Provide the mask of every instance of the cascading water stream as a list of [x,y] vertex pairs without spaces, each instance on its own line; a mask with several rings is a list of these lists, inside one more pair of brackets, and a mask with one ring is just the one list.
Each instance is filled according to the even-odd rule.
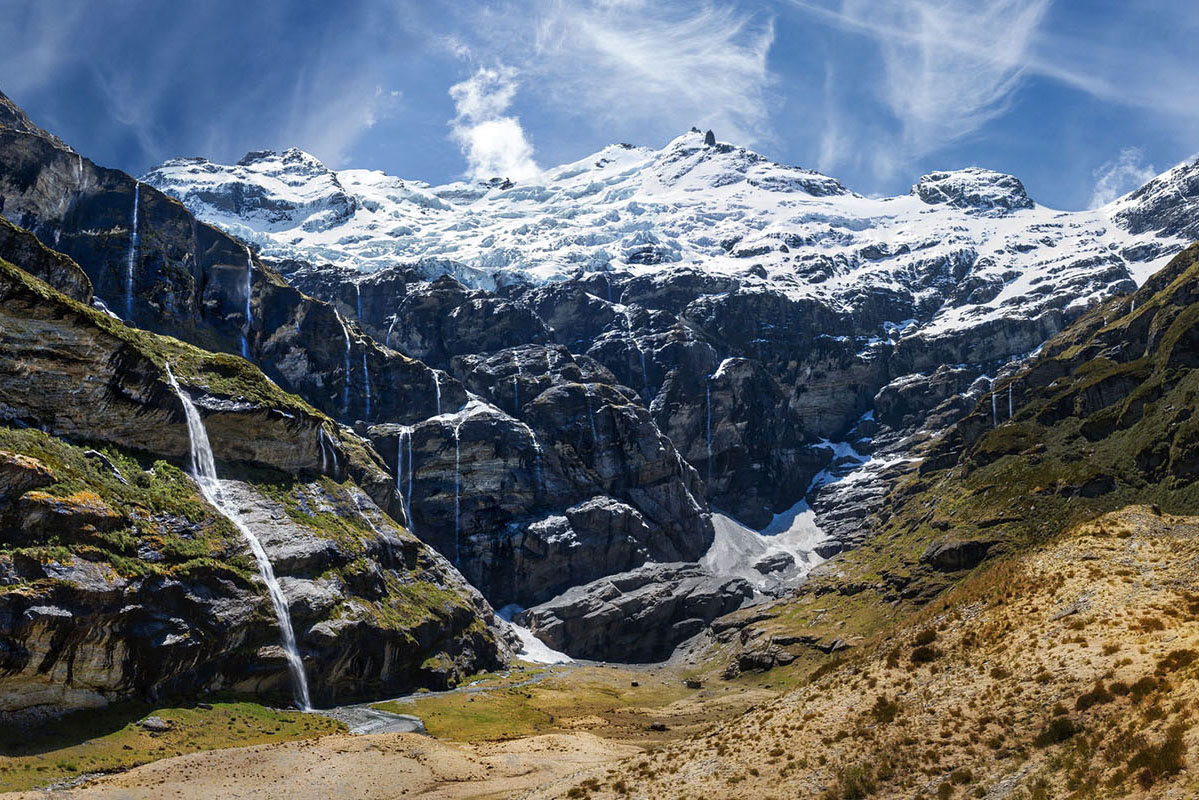
[[536,488],[544,491],[544,478],[542,465],[543,457],[543,449],[534,432],[530,426],[522,421],[516,420],[517,424],[521,426],[527,434],[534,450],[535,461],[534,466],[534,476],[536,483]]
[[365,407],[364,420],[369,421],[371,417],[371,384],[369,367],[367,357],[367,349],[365,340],[360,340],[362,345],[362,364]]
[[362,307],[362,302],[359,283],[355,283],[356,299],[356,313],[359,324],[361,327],[363,318]]
[[460,439],[459,434],[460,422],[454,425],[453,431],[455,450],[455,482],[454,505],[455,551],[455,567],[460,563]]
[[707,468],[707,482],[710,488],[712,481],[712,443],[711,420],[711,398],[710,387],[711,375],[705,380],[706,408],[706,446]]
[[252,326],[252,275],[253,267],[252,254],[248,245],[246,249],[247,261],[244,288],[245,305],[244,314],[245,319],[242,332],[242,354],[243,358],[249,359],[248,339]]
[[339,312],[335,312],[343,330],[344,342],[344,363],[343,396],[342,400],[343,414],[348,417],[349,411],[350,379],[350,363],[351,347],[349,331],[345,321],[341,316]]
[[514,413],[519,413],[520,404],[519,401],[519,384],[517,375],[513,375],[512,379],[514,395]]
[[127,268],[125,321],[131,320],[132,314],[132,302],[134,275],[134,266],[137,250],[139,246],[139,216],[140,194],[140,183],[135,181],[135,194],[133,203],[131,237],[127,260]]
[[[396,489],[401,499],[401,503],[405,516],[409,531],[414,531],[414,525],[412,517],[411,502],[413,468],[412,463],[412,437],[413,429],[407,425],[400,429],[397,445]],[[405,470],[407,464],[407,477],[408,485],[406,494],[403,486]],[[405,455],[405,442],[407,446],[407,452]]]
[[593,441],[594,443],[598,444],[599,440],[596,427],[592,399],[592,389],[591,384],[585,384],[588,415],[589,423]]
[[989,379],[989,385],[991,389],[991,400],[993,420],[993,427],[998,427],[997,412],[997,396],[994,391],[993,379]]
[[189,434],[192,475],[206,500],[237,528],[247,542],[257,562],[260,575],[267,587],[280,629],[282,644],[291,677],[297,706],[304,711],[312,709],[305,671],[297,646],[286,599],[282,592],[265,549],[234,507],[225,498],[221,482],[217,476],[214,458],[206,430],[196,408],[176,380],[168,365],[166,370],[169,383],[183,406]]
[[1008,383],[1008,401],[1009,421],[1014,416],[1013,403],[1013,382]]
[[390,347],[390,338],[395,325],[398,320],[398,314],[392,316],[392,320],[389,326],[385,336],[385,347]]
[[436,370],[431,371],[433,375],[436,401],[436,411],[438,416],[440,416],[442,412],[441,395],[440,383],[439,376]]

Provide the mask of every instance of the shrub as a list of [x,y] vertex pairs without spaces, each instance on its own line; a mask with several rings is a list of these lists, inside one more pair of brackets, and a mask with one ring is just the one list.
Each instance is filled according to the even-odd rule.
[[1198,655],[1195,650],[1185,649],[1177,649],[1172,651],[1160,659],[1157,666],[1157,670],[1158,674],[1164,674],[1168,672],[1175,672],[1193,663]]
[[942,653],[938,648],[930,646],[920,646],[913,650],[910,658],[913,664],[922,664],[931,662],[940,657]]
[[1037,747],[1045,747],[1063,742],[1071,738],[1079,732],[1079,728],[1067,716],[1059,716],[1052,719],[1034,740],[1033,744]]
[[898,714],[900,710],[900,706],[898,702],[892,700],[885,695],[879,695],[870,711],[871,716],[880,724],[888,724],[892,722]]
[[1079,696],[1075,705],[1076,710],[1084,711],[1095,705],[1107,703],[1113,701],[1113,696],[1101,681],[1097,681],[1092,690]]
[[1181,738],[1186,726],[1175,725],[1170,727],[1165,738],[1160,744],[1147,746],[1135,754],[1128,763],[1129,770],[1137,771],[1137,778],[1143,787],[1148,788],[1160,779],[1178,773],[1185,765],[1185,744]]
[[913,640],[913,644],[917,647],[928,645],[937,640],[937,633],[935,629],[929,628],[918,633]]

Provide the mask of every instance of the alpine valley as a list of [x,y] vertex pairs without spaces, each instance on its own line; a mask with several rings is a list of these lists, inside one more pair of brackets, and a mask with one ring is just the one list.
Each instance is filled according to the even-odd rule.
[[694,128],[657,150],[620,143],[531,179],[433,185],[365,170],[332,170],[302,150],[251,152],[235,165],[178,157],[136,178],[91,162],[0,95],[0,709],[0,790],[53,790],[69,797],[255,797],[266,780],[277,797],[974,797],[1196,797],[1199,681],[1199,420],[1199,162],[1181,164],[1102,208],[1068,213],[1040,206],[1016,177],[974,167],[923,175],[903,197],[865,197],[827,175],[785,165]]

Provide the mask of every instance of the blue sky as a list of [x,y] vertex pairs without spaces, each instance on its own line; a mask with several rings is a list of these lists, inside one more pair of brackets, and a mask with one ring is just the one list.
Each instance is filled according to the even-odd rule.
[[1188,0],[677,0],[527,0],[516,2],[210,0],[198,4],[142,0],[0,0],[0,87],[37,121],[98,162],[138,174],[171,156],[199,155],[229,163],[250,150],[302,147],[334,167],[372,168],[436,183],[499,172],[518,177],[585,156],[616,140],[658,146],[693,125],[713,128],[720,139],[750,146],[776,160],[821,170],[868,194],[903,194],[923,172],[978,164],[1018,175],[1039,203],[1073,210],[1113,197],[1199,151],[1199,4]]

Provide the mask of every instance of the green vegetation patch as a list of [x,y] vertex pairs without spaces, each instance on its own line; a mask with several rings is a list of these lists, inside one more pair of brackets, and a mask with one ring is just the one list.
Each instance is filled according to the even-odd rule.
[[[90,773],[108,773],[126,770],[149,762],[193,752],[277,742],[310,739],[346,731],[344,724],[323,716],[276,709],[232,699],[211,703],[211,710],[195,705],[162,708],[140,703],[122,703],[102,709],[77,712],[60,719],[23,728],[8,726],[0,730],[0,791],[18,791],[42,787]],[[148,716],[163,720],[167,730],[151,731],[141,725]]]

